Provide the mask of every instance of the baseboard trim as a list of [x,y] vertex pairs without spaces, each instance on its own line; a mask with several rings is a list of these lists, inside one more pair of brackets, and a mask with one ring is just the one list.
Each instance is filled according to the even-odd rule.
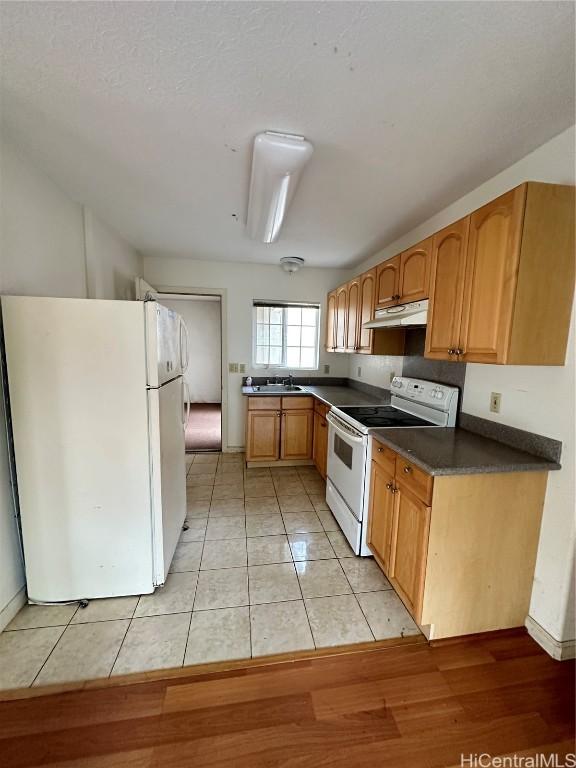
[[24,585],[0,612],[0,633],[9,624],[21,608],[25,605],[27,600],[26,595],[26,590]]
[[530,636],[553,658],[560,661],[576,658],[576,639],[560,641],[555,638],[536,621],[531,616],[527,616],[525,623],[526,628]]

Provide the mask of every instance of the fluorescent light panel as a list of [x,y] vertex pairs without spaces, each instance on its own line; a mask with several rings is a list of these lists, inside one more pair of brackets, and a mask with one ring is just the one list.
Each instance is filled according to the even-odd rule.
[[247,222],[248,235],[253,239],[268,243],[276,242],[287,211],[297,186],[302,170],[312,155],[313,147],[304,137],[272,132],[264,132],[255,137],[254,144]]

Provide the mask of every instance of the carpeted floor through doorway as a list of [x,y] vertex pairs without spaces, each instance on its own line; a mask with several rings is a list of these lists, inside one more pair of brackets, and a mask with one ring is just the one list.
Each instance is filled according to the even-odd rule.
[[196,403],[190,405],[190,414],[185,434],[185,448],[187,452],[198,451],[221,451],[221,403]]

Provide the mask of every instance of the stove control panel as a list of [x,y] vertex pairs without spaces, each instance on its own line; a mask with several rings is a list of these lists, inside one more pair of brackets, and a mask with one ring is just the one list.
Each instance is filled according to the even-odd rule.
[[457,398],[457,388],[443,385],[428,381],[403,377],[394,377],[391,383],[391,391],[393,395],[415,402],[420,402],[441,410],[449,410],[453,401]]

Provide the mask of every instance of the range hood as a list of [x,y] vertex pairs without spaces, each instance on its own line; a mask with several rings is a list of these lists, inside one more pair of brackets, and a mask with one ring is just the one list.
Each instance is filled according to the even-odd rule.
[[375,311],[375,319],[362,325],[363,329],[400,328],[412,326],[425,326],[427,323],[428,305],[428,299],[401,305],[393,306]]

